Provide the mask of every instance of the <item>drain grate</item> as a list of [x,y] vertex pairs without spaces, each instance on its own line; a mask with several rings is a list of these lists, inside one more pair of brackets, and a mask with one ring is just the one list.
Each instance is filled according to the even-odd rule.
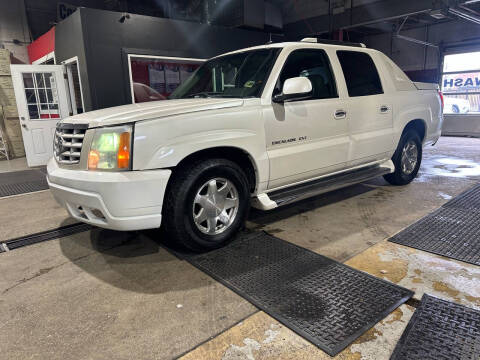
[[45,241],[63,237],[90,230],[92,226],[84,223],[77,223],[70,225],[64,226],[59,228],[38,233],[5,241],[1,245],[6,246],[9,250],[13,250],[25,246]]
[[258,307],[332,356],[340,352],[357,338],[413,295],[411,291],[354,269],[318,254],[262,232],[241,235],[233,242],[223,248],[199,255],[181,255],[190,263],[239,294]]
[[0,173],[0,198],[3,197],[38,191],[47,190],[48,186],[44,169],[36,169],[32,170],[18,171],[12,172]]
[[480,234],[480,186],[476,186],[448,202],[441,207],[395,235],[388,240],[392,242],[429,252],[476,265],[480,265],[480,241],[478,241]]
[[412,360],[426,360],[449,359],[467,360],[480,359],[480,311],[424,294],[420,306],[415,312],[400,339],[392,355],[391,360],[407,359]]

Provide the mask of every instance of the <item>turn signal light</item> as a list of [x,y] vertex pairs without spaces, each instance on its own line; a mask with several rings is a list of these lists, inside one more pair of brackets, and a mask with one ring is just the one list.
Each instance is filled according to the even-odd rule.
[[130,133],[128,132],[124,132],[120,134],[119,149],[117,155],[117,165],[119,169],[128,169],[130,164]]
[[95,150],[91,150],[89,153],[88,158],[88,168],[93,170],[97,169],[100,158],[99,152]]

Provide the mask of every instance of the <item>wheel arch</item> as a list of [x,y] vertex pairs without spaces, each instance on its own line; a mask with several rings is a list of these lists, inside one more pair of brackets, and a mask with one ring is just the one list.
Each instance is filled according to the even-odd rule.
[[[254,193],[258,186],[259,179],[258,172],[258,168],[252,156],[246,150],[233,146],[216,146],[195,151],[182,159],[176,166],[172,168],[174,176],[176,170],[189,165],[187,164],[195,163],[204,159],[218,158],[230,160],[238,165],[245,173],[249,182],[249,189],[251,193]],[[175,178],[172,175],[170,179]]]
[[402,132],[402,136],[406,131],[412,129],[417,132],[420,138],[422,143],[425,139],[426,134],[427,130],[427,126],[425,120],[421,119],[413,119],[408,122],[405,126]]

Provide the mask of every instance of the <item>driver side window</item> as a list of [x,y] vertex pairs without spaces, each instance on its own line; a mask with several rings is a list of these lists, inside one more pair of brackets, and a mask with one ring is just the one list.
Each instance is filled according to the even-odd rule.
[[297,77],[306,77],[312,82],[312,97],[309,99],[319,99],[334,98],[338,97],[335,81],[328,58],[324,50],[318,49],[299,49],[290,53],[281,72],[275,88],[274,94],[281,92],[285,81],[290,78]]

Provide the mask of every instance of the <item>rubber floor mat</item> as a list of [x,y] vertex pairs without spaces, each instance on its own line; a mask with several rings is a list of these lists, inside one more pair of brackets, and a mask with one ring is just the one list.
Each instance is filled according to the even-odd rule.
[[480,265],[480,187],[476,186],[451,200],[435,211],[429,214],[392,237],[389,241],[472,264],[476,265]]
[[477,185],[472,188],[464,192],[447,202],[443,207],[456,208],[464,210],[480,211],[480,185]]
[[390,360],[398,360],[402,359],[409,360],[436,360],[440,359],[451,360],[480,360],[480,311],[424,294],[421,303],[410,320],[392,355]]
[[46,178],[45,170],[41,168],[37,169],[10,172],[0,173],[0,198],[3,197],[38,191],[44,190],[48,189],[48,184]]
[[211,276],[332,356],[340,352],[357,338],[413,295],[411,291],[354,269],[318,254],[262,232],[241,235],[233,242],[222,248],[203,254],[182,256],[190,263]]

